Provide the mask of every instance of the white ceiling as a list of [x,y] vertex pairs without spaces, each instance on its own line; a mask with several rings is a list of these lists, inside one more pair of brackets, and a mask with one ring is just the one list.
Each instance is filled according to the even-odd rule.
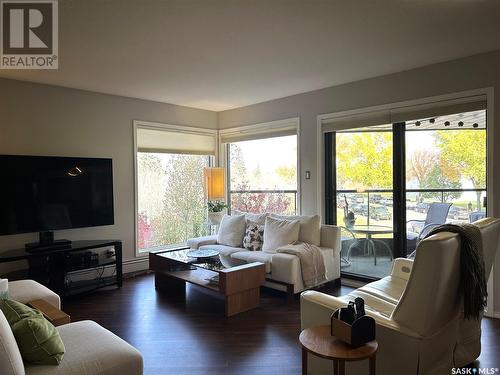
[[0,71],[0,76],[220,111],[321,88],[409,69],[500,48],[500,0],[196,0],[60,0],[60,58],[58,71]]

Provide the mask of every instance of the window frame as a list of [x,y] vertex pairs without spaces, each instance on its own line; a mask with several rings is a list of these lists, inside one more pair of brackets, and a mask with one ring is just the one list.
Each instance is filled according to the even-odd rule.
[[217,166],[219,161],[219,156],[218,131],[213,129],[201,128],[187,126],[166,124],[161,123],[137,120],[133,120],[133,157],[134,189],[134,249],[135,257],[143,259],[149,257],[149,251],[140,251],[138,245],[138,167],[137,162],[138,146],[137,133],[138,129],[145,129],[160,130],[174,132],[178,132],[213,136],[215,140],[215,148],[213,157],[210,158],[211,162],[208,166]]
[[295,117],[274,121],[254,124],[224,129],[219,131],[219,164],[225,168],[225,179],[226,183],[225,192],[225,201],[227,202],[230,212],[230,192],[231,188],[230,183],[230,176],[229,145],[233,142],[223,142],[222,139],[225,133],[242,133],[251,134],[251,140],[272,138],[269,129],[273,129],[275,132],[279,132],[283,128],[288,128],[292,126],[296,129],[295,133],[297,138],[297,183],[296,206],[296,215],[301,215],[302,211],[302,203],[301,184],[302,180],[301,175],[301,144],[300,117]]

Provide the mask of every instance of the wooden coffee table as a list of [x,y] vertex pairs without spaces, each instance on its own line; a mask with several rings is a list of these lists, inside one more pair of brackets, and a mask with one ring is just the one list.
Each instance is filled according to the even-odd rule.
[[378,342],[374,340],[358,347],[353,347],[331,335],[331,329],[330,325],[325,325],[308,328],[302,331],[299,337],[300,342],[302,346],[302,374],[307,375],[307,358],[309,353],[325,359],[333,360],[334,375],[345,375],[345,361],[356,361],[369,359],[369,375],[375,375],[376,367],[376,352],[378,348]]
[[[265,264],[258,262],[251,263],[226,269],[217,258],[203,260],[191,258],[187,255],[190,249],[176,251],[154,252],[149,253],[149,265],[151,270],[155,272],[155,289],[170,294],[185,295],[185,286],[186,282],[211,290],[224,296],[225,304],[225,313],[227,317],[258,307],[260,300],[260,286],[265,282]],[[208,280],[218,275],[219,280],[218,284],[213,284]]]

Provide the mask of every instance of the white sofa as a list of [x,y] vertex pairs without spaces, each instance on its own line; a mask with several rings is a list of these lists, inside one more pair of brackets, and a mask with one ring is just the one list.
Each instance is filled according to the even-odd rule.
[[[301,328],[330,323],[330,314],[358,296],[365,300],[367,314],[373,317],[378,325],[376,334],[379,344],[377,359],[377,373],[386,375],[397,374],[450,374],[451,368],[465,366],[476,359],[480,352],[481,322],[473,319],[464,320],[459,289],[460,240],[458,235],[449,233],[439,233],[420,242],[414,261],[402,258],[395,259],[391,275],[378,281],[370,283],[340,298],[313,291],[304,292],[301,296]],[[488,276],[496,253],[500,244],[500,219],[486,218],[475,223],[481,230],[486,270]],[[331,362],[309,356],[309,374],[315,375],[332,373]],[[352,374],[368,373],[367,361],[346,364],[346,373]]]
[[[217,243],[217,235],[201,237],[191,239],[187,241],[187,245],[193,249],[214,249],[219,251],[221,262],[227,267],[231,267],[253,262],[261,262],[265,264],[266,270],[266,279],[265,286],[295,294],[300,292],[306,289],[302,279],[301,268],[299,258],[293,255],[282,253],[274,253],[262,251],[250,251],[241,247],[233,247],[222,245]],[[327,282],[340,279],[340,228],[335,226],[325,225],[320,225],[320,246],[325,262]]]
[[[66,351],[60,366],[41,366],[24,364],[12,331],[3,313],[0,310],[0,374],[7,375],[141,375],[143,371],[143,357],[136,349],[114,334],[92,321],[81,321],[56,327],[65,346]],[[9,281],[9,297],[22,303],[26,303],[35,299],[42,299],[60,309],[60,299],[58,295],[42,285],[32,280]]]

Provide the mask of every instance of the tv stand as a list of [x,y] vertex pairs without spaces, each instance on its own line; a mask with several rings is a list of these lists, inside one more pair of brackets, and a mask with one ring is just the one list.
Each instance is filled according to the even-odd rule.
[[39,242],[26,243],[25,246],[27,252],[36,252],[47,251],[65,248],[70,247],[72,243],[71,241],[66,239],[54,240],[54,232],[50,231],[40,231],[39,234]]
[[115,285],[121,288],[122,284],[122,242],[118,240],[83,240],[81,241],[74,241],[69,245],[63,245],[59,248],[51,247],[46,250],[30,251],[25,247],[0,252],[0,263],[12,262],[20,260],[27,260],[29,266],[28,277],[39,282],[63,297],[88,292],[101,288]]

